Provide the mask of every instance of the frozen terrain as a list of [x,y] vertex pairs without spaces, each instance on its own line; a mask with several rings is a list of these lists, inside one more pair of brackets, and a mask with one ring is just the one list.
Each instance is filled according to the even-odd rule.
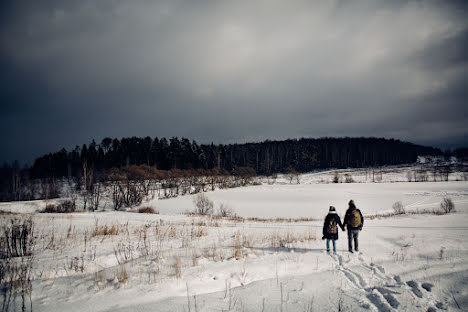
[[[143,206],[151,206],[160,211],[160,215],[110,211],[94,213],[44,214],[36,212],[46,204],[40,201],[27,203],[0,203],[2,227],[7,226],[12,218],[33,218],[36,241],[32,266],[32,290],[30,299],[25,297],[27,311],[31,300],[33,311],[439,311],[463,311],[468,309],[468,182],[462,181],[412,183],[404,182],[324,184],[321,176],[304,174],[299,185],[290,184],[281,179],[271,186],[267,184],[205,193],[217,206],[225,202],[242,218],[229,219],[189,216],[182,213],[195,209],[192,196],[144,202]],[[360,236],[360,253],[348,254],[346,232],[340,232],[337,254],[327,254],[321,236],[323,219],[330,205],[335,205],[342,218],[350,198],[354,200],[367,218]],[[430,213],[439,209],[441,201],[446,195],[455,202],[456,213],[437,215]],[[3,289],[2,306],[20,310],[23,300],[20,294],[9,296]],[[392,212],[392,204],[400,200],[409,214],[386,217],[374,217]],[[317,221],[281,220],[275,218],[309,218]],[[254,220],[254,216],[271,220]]]

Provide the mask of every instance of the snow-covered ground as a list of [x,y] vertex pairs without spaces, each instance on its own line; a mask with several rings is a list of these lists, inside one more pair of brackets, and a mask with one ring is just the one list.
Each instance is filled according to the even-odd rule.
[[[225,202],[241,217],[286,218],[312,217],[318,221],[288,222],[237,220],[187,216],[181,213],[195,209],[192,196],[146,202],[141,206],[151,206],[160,211],[159,215],[128,212],[109,212],[58,214],[41,214],[34,211],[44,206],[45,202],[0,204],[0,210],[19,214],[1,214],[2,227],[6,226],[11,218],[32,218],[35,224],[36,243],[33,262],[32,305],[34,311],[406,311],[468,310],[468,182],[460,181],[413,183],[378,183],[322,184],[323,178],[316,175],[304,175],[299,185],[289,184],[280,179],[273,185],[267,184],[205,193],[217,205]],[[448,215],[409,214],[383,218],[367,218],[360,236],[360,253],[348,254],[346,232],[340,232],[337,254],[327,254],[321,236],[323,219],[330,205],[334,205],[343,218],[349,200],[353,199],[365,216],[391,212],[393,203],[400,200],[407,211],[432,211],[438,209],[443,196],[449,196],[455,204],[456,212]],[[16,309],[21,309],[22,298],[16,297]],[[15,304],[2,297],[12,308]]]
[[[408,211],[427,210],[438,209],[443,196],[451,197],[461,209],[468,206],[468,182],[451,182],[434,182],[416,183],[412,182],[390,183],[350,183],[328,184],[286,184],[262,185],[209,192],[205,194],[218,206],[222,203],[227,204],[239,215],[245,217],[265,217],[270,218],[279,217],[288,218],[301,217],[322,218],[327,212],[330,205],[335,206],[338,212],[342,214],[346,211],[349,200],[353,199],[364,214],[391,212],[394,203],[400,200]],[[148,202],[143,206],[152,206],[164,214],[178,214],[193,210],[193,200],[193,196],[183,196],[168,200],[157,200]]]

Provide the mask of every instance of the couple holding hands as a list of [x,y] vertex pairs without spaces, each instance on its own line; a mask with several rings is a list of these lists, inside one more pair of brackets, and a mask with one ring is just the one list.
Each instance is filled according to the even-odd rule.
[[326,240],[327,253],[330,251],[330,241],[332,241],[333,246],[333,250],[336,254],[336,240],[338,240],[338,225],[344,232],[346,227],[348,234],[348,251],[353,254],[353,240],[354,242],[354,251],[359,252],[358,243],[358,239],[359,233],[362,229],[364,223],[364,219],[361,212],[355,205],[353,200],[350,200],[348,204],[348,208],[345,215],[344,222],[342,223],[340,218],[336,211],[335,207],[330,206],[328,214],[325,219],[323,229],[323,235],[322,239]]

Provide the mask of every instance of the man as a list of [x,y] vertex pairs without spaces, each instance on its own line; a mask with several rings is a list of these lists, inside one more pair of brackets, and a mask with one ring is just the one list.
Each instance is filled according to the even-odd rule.
[[353,199],[348,202],[349,207],[346,212],[344,221],[343,225],[347,227],[348,235],[348,249],[350,253],[353,253],[353,248],[352,244],[354,239],[354,251],[359,252],[358,243],[358,239],[359,233],[362,229],[364,221],[364,219],[360,210],[356,208]]

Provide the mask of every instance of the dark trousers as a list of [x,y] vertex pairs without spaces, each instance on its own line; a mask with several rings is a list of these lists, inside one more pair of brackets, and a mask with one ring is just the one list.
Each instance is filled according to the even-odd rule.
[[354,250],[358,251],[358,237],[360,231],[358,227],[357,229],[348,229],[348,250],[352,251],[353,250],[352,245],[353,239],[354,241]]

